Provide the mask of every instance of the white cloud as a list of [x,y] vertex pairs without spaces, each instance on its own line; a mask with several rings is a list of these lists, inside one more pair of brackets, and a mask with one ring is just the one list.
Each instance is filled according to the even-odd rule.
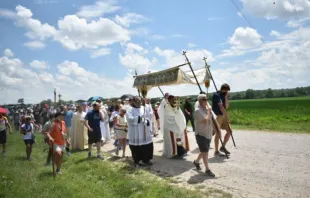
[[[244,10],[250,13],[255,16],[260,17],[262,17],[268,19],[275,19],[277,18],[285,20],[290,19],[294,16],[295,8],[297,14],[299,18],[309,17],[310,15],[310,2],[307,0],[297,0],[291,1],[287,0],[277,1],[262,1],[244,0],[240,0],[242,1]],[[275,4],[272,3],[275,2]]]
[[45,44],[43,42],[39,41],[32,41],[24,43],[24,47],[25,46],[30,49],[41,49],[45,48]]
[[126,41],[130,40],[129,31],[116,24],[112,20],[105,18],[101,18],[97,21],[92,21],[89,23],[84,19],[78,17],[74,15],[67,15],[63,19],[58,21],[59,33],[56,38],[64,47],[70,50],[77,50],[83,48],[83,47],[88,48],[97,48],[97,47],[110,45],[119,42]]
[[228,39],[228,43],[232,45],[231,46],[230,49],[226,49],[222,51],[222,52],[218,57],[238,56],[242,55],[248,51],[253,48],[258,47],[263,43],[262,40],[262,36],[254,29],[249,27],[243,28],[245,27],[238,27],[237,29],[236,27],[234,34],[230,37]]
[[14,55],[14,53],[9,49],[5,49],[4,51],[4,55],[7,57],[13,57]]
[[93,58],[97,58],[97,57],[109,55],[111,52],[112,51],[108,48],[100,48],[102,49],[95,50],[92,52],[91,53],[90,57]]
[[149,21],[150,20],[145,17],[139,14],[135,13],[128,13],[123,16],[122,17],[118,15],[116,15],[114,20],[115,20],[116,23],[126,27],[130,27],[131,24],[137,24]]
[[16,13],[10,10],[6,9],[4,9],[0,8],[0,16],[8,18],[14,20],[16,17]]
[[48,63],[44,61],[34,60],[29,64],[32,68],[39,69],[45,69],[49,68],[49,67]]
[[87,18],[93,18],[102,16],[105,14],[112,13],[120,9],[120,7],[116,5],[116,1],[114,0],[107,0],[103,1],[98,1],[91,5],[86,5],[81,7],[77,13],[76,15],[80,17]]
[[[154,52],[159,56],[161,56],[165,58],[165,62],[164,65],[168,67],[171,67],[179,65],[185,63],[185,58],[182,54],[182,51],[178,52],[175,52],[177,51],[171,49],[167,49],[163,50],[158,47],[156,47],[155,49],[154,47]],[[208,60],[208,62],[212,62],[216,60],[213,57],[212,53],[205,49],[197,49],[195,50],[190,50],[186,51],[186,55],[188,56],[189,60],[194,68],[200,68],[204,67],[203,57],[206,57]]]
[[28,9],[22,6],[18,5],[16,8],[16,24],[21,27],[25,27],[28,31],[25,35],[30,39],[37,41],[29,42],[25,45],[29,47],[34,47],[41,48],[43,47],[42,43],[38,44],[38,40],[43,41],[49,38],[62,44],[65,49],[72,50],[78,50],[82,48],[88,48],[95,49],[116,43],[121,42],[125,42],[130,40],[130,34],[128,30],[120,26],[110,19],[106,18],[100,18],[89,22],[85,19],[79,17],[75,15],[67,15],[63,17],[65,18],[59,20],[57,24],[58,25],[57,30],[55,27],[48,24],[43,24],[38,20],[33,18],[33,13]]
[[233,46],[240,49],[246,49],[255,47],[259,46],[262,42],[261,38],[263,37],[256,31],[256,30],[249,27],[244,28],[242,27],[237,27],[233,35],[229,38],[228,42]]
[[192,43],[188,43],[188,47],[191,48],[197,47],[196,46],[196,44]]
[[272,30],[269,35],[272,36],[278,37],[282,35],[277,31],[273,30]]
[[126,67],[130,69],[136,69],[139,75],[140,74],[144,74],[148,72],[152,67],[153,66],[157,63],[157,59],[156,58],[152,58],[152,59],[146,57],[148,54],[148,50],[146,50],[142,47],[139,45],[133,43],[129,43],[125,45],[124,44],[125,50],[124,55],[120,54],[119,55],[120,63]]

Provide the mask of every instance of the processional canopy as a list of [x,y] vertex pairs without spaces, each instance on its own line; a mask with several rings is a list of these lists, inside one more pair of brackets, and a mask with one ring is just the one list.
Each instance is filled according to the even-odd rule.
[[[174,67],[164,70],[147,74],[135,76],[134,84],[133,87],[137,88],[140,90],[149,90],[153,87],[172,85],[185,84],[196,84],[195,78],[191,70],[185,71],[181,69],[181,66],[187,65],[188,64],[184,64],[179,66]],[[206,81],[211,79],[211,75],[210,74],[206,68],[200,68],[202,69],[198,69],[194,70],[194,72],[199,83],[199,84],[203,84]]]

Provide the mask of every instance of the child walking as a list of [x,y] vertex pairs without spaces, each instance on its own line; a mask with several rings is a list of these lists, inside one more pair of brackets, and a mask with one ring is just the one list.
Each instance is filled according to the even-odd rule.
[[23,135],[24,142],[26,146],[26,156],[28,161],[30,161],[31,160],[32,146],[34,143],[34,126],[31,122],[31,117],[29,116],[25,116],[25,122],[21,127],[21,132],[24,136]]
[[65,122],[63,121],[64,119],[64,115],[59,112],[55,114],[54,118],[55,118],[54,122],[51,127],[49,133],[47,133],[47,135],[49,139],[53,144],[54,157],[57,169],[56,168],[56,172],[57,174],[61,174],[61,170],[63,152],[64,152],[67,139]]
[[116,138],[118,141],[117,149],[116,150],[116,155],[120,154],[119,153],[119,150],[122,145],[123,152],[123,156],[121,157],[125,157],[126,146],[127,142],[127,129],[128,127],[126,118],[125,113],[126,115],[126,110],[125,108],[121,108],[121,109],[118,116],[117,114],[114,130],[115,130]]

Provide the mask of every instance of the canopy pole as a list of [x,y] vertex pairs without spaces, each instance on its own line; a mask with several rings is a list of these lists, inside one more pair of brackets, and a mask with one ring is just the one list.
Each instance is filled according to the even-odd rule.
[[[140,91],[137,87],[138,95],[140,98],[141,96],[140,95]],[[135,69],[135,74],[137,77],[137,71]]]
[[[203,58],[203,59],[205,63],[207,69],[210,75],[211,79],[212,80],[215,87],[216,92],[218,92],[218,90],[216,86],[215,82],[212,75],[210,71],[210,65],[209,67],[206,61],[206,57]],[[230,122],[229,124],[227,120],[227,122],[228,128],[233,141],[234,147],[236,147],[235,141],[232,132],[233,134],[232,128],[231,130]]]
[[164,94],[161,88],[160,87],[159,85],[158,87],[159,89],[163,96],[164,96]]
[[189,61],[189,60],[186,54],[186,50],[185,52],[184,50],[182,55],[184,55],[186,59],[186,63],[184,64],[188,64],[192,72],[198,86],[200,90],[201,93],[202,91],[201,87],[197,79],[192,67],[190,62]]

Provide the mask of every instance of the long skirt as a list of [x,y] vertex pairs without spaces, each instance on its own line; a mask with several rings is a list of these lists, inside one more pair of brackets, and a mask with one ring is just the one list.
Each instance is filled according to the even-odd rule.
[[153,146],[153,142],[145,145],[136,146],[134,145],[129,145],[130,149],[131,149],[132,157],[135,163],[137,164],[141,161],[145,163],[148,163],[152,158],[153,160],[153,150],[154,150]]

